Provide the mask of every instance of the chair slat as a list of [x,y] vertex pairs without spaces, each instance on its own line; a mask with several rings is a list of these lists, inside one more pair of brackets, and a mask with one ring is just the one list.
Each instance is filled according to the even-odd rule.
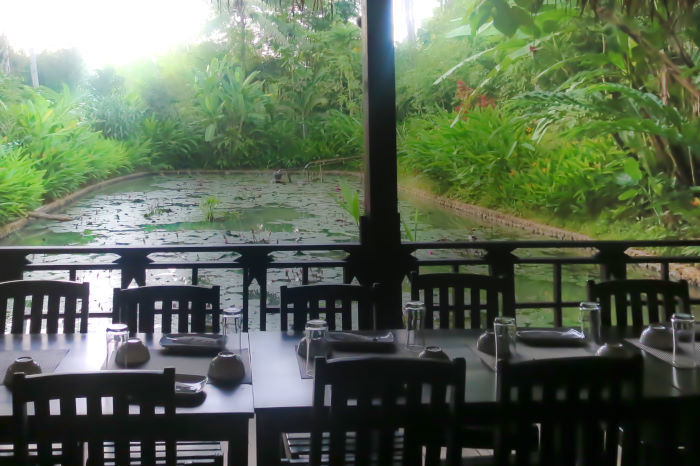
[[[51,295],[48,298],[48,303],[46,315],[46,332],[50,334],[54,334],[58,332],[58,328],[61,296]],[[64,326],[71,326],[72,328],[65,329],[66,333],[75,333],[75,308],[72,313],[68,310],[68,298],[66,298],[66,303],[64,307],[64,315],[66,319]]]
[[41,333],[42,326],[43,320],[44,296],[43,294],[36,293],[31,296],[30,321],[30,333]]

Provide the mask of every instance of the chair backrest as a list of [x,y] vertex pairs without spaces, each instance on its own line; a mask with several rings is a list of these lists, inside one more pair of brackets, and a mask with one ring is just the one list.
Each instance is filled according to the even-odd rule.
[[615,309],[616,327],[627,327],[630,315],[633,327],[640,328],[649,323],[655,323],[660,321],[669,321],[672,314],[677,312],[690,313],[690,307],[688,285],[686,281],[675,282],[663,280],[641,279],[637,280],[617,280],[598,283],[587,281],[588,299],[592,301],[599,301],[601,306],[601,325],[606,326],[612,326],[613,304]]
[[[370,330],[374,328],[374,289],[358,285],[333,284],[325,285],[311,285],[292,287],[281,286],[280,291],[281,298],[280,309],[280,329],[286,332],[289,328],[289,316],[292,316],[292,329],[296,331],[303,331],[306,321],[323,317],[328,322],[330,330],[346,330],[357,329]],[[356,303],[357,311],[357,320],[353,322],[353,303]],[[336,317],[340,320],[339,327],[336,322]],[[261,321],[261,330],[265,329]]]
[[[497,464],[512,464],[511,451],[516,451],[515,464],[557,464],[617,465],[620,428],[625,425],[625,441],[635,438],[636,423],[628,422],[641,397],[643,360],[640,354],[627,358],[583,357],[540,360],[502,364],[499,369],[500,427],[495,450]],[[527,434],[535,423],[540,425],[539,445]]]
[[[455,413],[458,405],[464,401],[465,375],[466,371],[465,360],[458,358],[451,362],[413,358],[377,358],[341,359],[327,362],[324,358],[316,358],[313,401],[313,419],[311,437],[311,465],[318,465],[327,461],[330,465],[351,464],[383,465],[390,464],[423,464],[421,460],[425,448],[425,465],[440,464],[440,451],[443,446],[448,447],[448,457],[453,463],[461,452],[461,446],[452,437],[455,433]],[[322,445],[325,433],[329,436],[327,458]],[[399,431],[404,437],[400,443]]]
[[59,323],[63,324],[62,333],[87,333],[88,327],[89,301],[89,283],[84,283],[65,281],[37,280],[19,280],[0,283],[0,328],[4,333],[7,326],[8,308],[9,300],[13,301],[11,313],[11,333],[41,333],[43,329],[46,333],[54,334],[59,332]]
[[[156,455],[167,464],[175,465],[175,445],[170,427],[175,415],[174,382],[175,371],[170,367],[162,372],[140,371],[112,371],[106,372],[26,376],[20,373],[13,379],[13,417],[15,424],[15,455],[22,464],[48,464],[73,465],[82,464],[82,442],[87,443],[90,464],[103,464],[110,460],[120,464],[128,464],[133,455],[138,454],[142,464],[156,464]],[[37,456],[29,455],[28,443],[37,443]],[[165,442],[165,450],[156,452],[156,442]],[[140,442],[136,449],[130,442]]]
[[[465,320],[469,319],[471,328],[492,327],[494,318],[500,315],[515,317],[514,309],[508,309],[504,307],[506,302],[503,298],[507,288],[505,279],[486,275],[454,273],[419,274],[413,271],[409,276],[411,284],[411,300],[423,300],[426,307],[425,328],[432,328],[436,326],[440,328],[465,328]],[[481,315],[485,309],[485,316]]]
[[[192,332],[205,332],[209,330],[216,333],[220,331],[220,286],[205,287],[180,285],[182,286],[146,286],[137,288],[123,289],[115,288],[113,298],[113,322],[127,323],[131,332],[142,332],[151,333],[155,331],[156,315],[161,314],[161,332],[168,333],[173,331],[173,316],[177,321],[177,332],[183,333]],[[207,316],[211,316],[211,329],[207,329]]]

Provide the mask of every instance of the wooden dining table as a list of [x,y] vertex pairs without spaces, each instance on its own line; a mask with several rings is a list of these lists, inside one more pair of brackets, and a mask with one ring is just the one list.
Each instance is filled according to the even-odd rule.
[[[249,338],[253,371],[253,394],[256,419],[256,435],[257,461],[259,465],[272,465],[280,463],[280,436],[282,432],[309,432],[312,420],[312,409],[313,379],[301,377],[299,360],[295,348],[302,337],[302,333],[284,332],[251,332]],[[486,364],[476,348],[476,341],[483,331],[478,329],[437,329],[421,331],[417,343],[427,346],[439,346],[452,358],[461,357],[466,359],[465,408],[485,412],[498,405],[497,382],[497,373]],[[650,400],[696,394],[700,394],[700,369],[681,370],[625,342],[626,349],[630,352],[641,352],[644,363],[643,398]],[[532,359],[538,358],[595,355],[595,347],[569,348],[547,347],[528,348],[518,342],[518,352]],[[627,337],[635,337],[639,334],[631,329],[603,329],[603,342],[621,342]],[[396,345],[406,341],[405,330],[394,330]],[[395,355],[406,356],[406,351],[400,351]]]
[[[253,391],[250,383],[244,383],[231,387],[221,387],[208,382],[204,390],[206,397],[198,404],[186,401],[177,405],[174,428],[178,440],[202,441],[209,440],[228,442],[228,465],[245,465],[248,461],[248,425],[254,414]],[[101,333],[50,335],[44,334],[22,335],[15,334],[0,335],[0,351],[7,355],[42,354],[54,363],[58,361],[57,366],[43,372],[77,372],[98,371],[102,369],[106,359],[106,348],[105,335]],[[4,385],[0,385],[0,443],[12,443],[12,392]],[[139,334],[140,339],[146,344],[150,351],[178,371],[178,360],[182,361],[183,356],[173,357],[170,363],[159,344],[161,334]],[[244,333],[241,338],[243,349],[248,347],[248,336]],[[207,366],[200,370],[205,374]]]

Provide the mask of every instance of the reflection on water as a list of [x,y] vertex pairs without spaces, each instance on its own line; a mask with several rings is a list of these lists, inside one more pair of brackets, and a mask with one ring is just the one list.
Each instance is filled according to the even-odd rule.
[[[272,175],[236,174],[232,175],[172,175],[141,178],[110,186],[81,198],[58,213],[70,216],[73,220],[66,222],[38,220],[0,242],[1,245],[83,245],[98,246],[121,245],[220,245],[226,243],[321,243],[359,241],[355,220],[338,205],[341,184],[361,191],[360,179],[350,176],[324,176],[324,182],[299,183],[271,184]],[[449,241],[537,239],[533,235],[516,230],[483,225],[430,203],[403,198],[399,207],[405,226],[404,239],[413,238],[418,241]],[[516,292],[519,302],[552,300],[552,266],[520,266],[517,271]],[[222,306],[242,305],[242,272],[237,269],[214,269],[199,271],[199,284],[204,285],[221,285]],[[119,271],[78,271],[78,280],[91,282],[91,311],[111,311],[112,289],[120,285]],[[586,279],[597,279],[599,269],[594,266],[564,266],[562,289],[564,300],[584,300]],[[273,306],[279,303],[279,286],[301,284],[301,270],[273,269],[268,272],[268,302]],[[169,269],[147,271],[147,284],[191,284],[191,271]],[[234,260],[234,254],[213,253],[151,254],[153,260],[184,261],[209,261]],[[34,262],[112,262],[117,256],[85,255],[81,257],[64,255],[45,257],[29,257]],[[519,311],[519,325],[552,325],[552,310]],[[308,276],[312,282],[342,282],[342,270],[312,269]],[[314,251],[299,254],[280,252],[273,253],[276,259],[290,259],[342,257],[342,253]],[[253,283],[250,292],[250,310],[251,328],[258,327],[259,287]],[[469,257],[474,251],[420,251],[420,257]],[[210,197],[219,201],[214,210],[214,222],[206,222],[206,211],[199,206]],[[30,278],[69,279],[65,272],[35,272],[24,276]],[[565,323],[574,324],[577,319],[577,310],[565,310]],[[466,271],[486,273],[486,266],[478,266]],[[404,291],[408,299],[407,282]],[[278,324],[272,319],[271,328]]]

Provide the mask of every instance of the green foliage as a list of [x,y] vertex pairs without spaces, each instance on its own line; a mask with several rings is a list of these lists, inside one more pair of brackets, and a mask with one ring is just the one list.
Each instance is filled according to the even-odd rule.
[[0,145],[0,224],[5,223],[19,217],[25,216],[27,212],[39,206],[44,193],[43,178],[44,173],[34,167],[34,162],[23,154],[20,148],[11,149],[6,146]]
[[50,99],[37,95],[32,99],[15,106],[11,110],[15,119],[16,127],[12,137],[21,145],[29,156],[36,161],[36,168],[45,172],[44,184],[48,198],[56,198],[75,190],[90,180],[99,180],[116,174],[130,166],[130,155],[125,146],[115,141],[106,140],[80,120],[75,101],[68,90],[64,89],[63,93],[48,95]]
[[450,115],[442,115],[427,119],[412,120],[403,128],[400,147],[402,163],[409,169],[427,176],[436,182],[438,187],[443,193],[477,204],[504,209],[517,214],[553,212],[564,218],[574,215],[593,216],[616,202],[623,189],[614,182],[621,169],[624,154],[611,148],[608,140],[588,140],[577,143],[561,144],[561,140],[547,140],[536,143],[530,139],[531,128],[523,125],[516,119],[494,108],[474,109],[466,120],[460,120],[453,127]]
[[195,83],[198,100],[198,109],[201,113],[204,127],[204,139],[213,147],[216,157],[214,162],[217,168],[228,168],[246,166],[256,166],[255,157],[259,152],[266,136],[265,127],[268,120],[265,106],[269,100],[262,88],[262,82],[255,80],[257,71],[245,76],[241,68],[232,68],[229,62],[214,59]]
[[[632,230],[637,237],[697,236],[700,232],[700,125],[698,121],[698,18],[700,7],[697,2],[508,0],[450,0],[418,33],[416,41],[399,44],[396,51],[399,163],[407,170],[432,180],[438,191],[467,201],[588,231],[621,236]],[[315,8],[295,9],[305,2],[249,1],[219,4],[219,17],[210,24],[212,41],[175,50],[154,60],[144,60],[124,67],[99,70],[86,81],[86,93],[27,88],[16,78],[0,76],[0,141],[4,157],[21,179],[42,179],[25,205],[35,205],[42,194],[49,198],[67,193],[89,182],[131,169],[192,168],[301,168],[310,161],[362,155],[363,147],[361,52],[360,29],[350,21],[357,12],[357,1],[314,2]],[[339,203],[358,221],[360,209],[359,196],[343,187]],[[56,89],[79,87],[73,77],[58,71]],[[418,218],[403,222],[407,239],[416,240]],[[24,214],[27,207],[9,202],[7,218]],[[28,67],[28,57],[12,54],[14,70]],[[203,213],[212,217],[216,203],[203,201]],[[80,64],[75,60],[68,65],[79,72]]]

